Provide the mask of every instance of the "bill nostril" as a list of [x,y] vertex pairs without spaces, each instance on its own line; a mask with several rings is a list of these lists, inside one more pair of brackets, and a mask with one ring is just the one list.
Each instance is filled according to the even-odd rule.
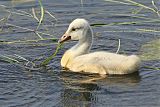
[[66,35],[64,35],[63,38],[66,38]]

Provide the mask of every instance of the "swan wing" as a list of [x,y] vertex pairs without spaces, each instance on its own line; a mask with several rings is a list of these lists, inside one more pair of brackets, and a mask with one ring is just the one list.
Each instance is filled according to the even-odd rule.
[[138,57],[134,55],[129,56],[121,55],[113,53],[105,52],[96,52],[88,54],[79,56],[74,59],[70,67],[72,71],[79,72],[81,71],[86,72],[96,73],[103,74],[124,74],[131,73],[137,70],[140,61]]

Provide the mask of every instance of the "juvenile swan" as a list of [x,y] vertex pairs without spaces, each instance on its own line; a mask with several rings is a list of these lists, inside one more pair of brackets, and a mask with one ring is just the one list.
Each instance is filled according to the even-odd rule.
[[132,73],[138,71],[140,60],[136,55],[133,55],[127,56],[114,53],[104,52],[106,51],[102,51],[90,53],[89,54],[92,43],[93,33],[91,28],[88,22],[84,19],[76,19],[69,25],[68,29],[62,37],[60,38],[59,43],[62,43],[68,40],[78,40],[78,43],[74,46],[65,52],[61,60],[61,66],[70,70],[74,72],[80,72],[97,73],[102,75],[105,74],[127,74]]

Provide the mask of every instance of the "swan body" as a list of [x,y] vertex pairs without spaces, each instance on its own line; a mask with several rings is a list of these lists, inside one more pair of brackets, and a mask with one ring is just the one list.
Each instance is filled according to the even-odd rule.
[[135,55],[131,55],[129,56],[112,53],[104,51],[89,53],[92,45],[93,33],[91,28],[88,22],[84,19],[76,19],[69,25],[68,29],[58,42],[62,43],[70,39],[73,40],[78,40],[78,43],[74,46],[65,52],[61,60],[61,66],[70,70],[74,72],[80,72],[95,73],[103,75],[104,74],[127,74],[132,73],[138,71],[140,63],[140,58]]

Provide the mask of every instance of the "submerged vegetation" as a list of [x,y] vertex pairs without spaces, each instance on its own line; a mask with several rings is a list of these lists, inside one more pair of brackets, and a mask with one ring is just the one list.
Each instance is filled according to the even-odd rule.
[[[36,43],[40,41],[52,40],[53,42],[55,41],[57,41],[57,38],[52,34],[43,32],[38,29],[41,27],[42,27],[47,30],[48,30],[46,26],[43,25],[43,22],[48,21],[50,21],[51,25],[54,25],[58,21],[57,20],[48,10],[44,9],[42,2],[42,0],[40,0],[38,1],[40,8],[40,12],[39,10],[35,10],[35,8],[33,8],[31,9],[31,13],[24,11],[20,10],[16,10],[16,9],[13,11],[7,8],[8,7],[4,5],[0,5],[1,9],[2,7],[5,13],[6,11],[9,15],[4,17],[0,19],[1,26],[1,31],[0,33],[3,34],[4,30],[4,26],[7,26],[11,28],[15,28],[25,30],[27,33],[27,31],[32,32],[38,37],[37,39],[25,40],[16,40],[12,41],[4,40],[0,40],[0,44],[23,44]],[[38,22],[37,28],[33,29],[28,28],[24,27],[9,23],[8,22],[9,19],[12,18],[13,15],[18,15],[16,16],[23,17],[21,16],[32,19]],[[33,68],[36,64],[34,62],[30,61],[23,57],[15,54],[16,55],[0,55],[1,62],[2,61],[3,61],[11,63],[16,63],[21,64],[25,62],[25,64],[31,64]],[[53,55],[45,60],[46,61],[43,61],[41,65],[45,65],[48,64],[49,60],[50,60],[55,56],[58,51],[59,47],[59,44],[58,46],[55,53],[53,53]],[[45,15],[52,18],[54,21],[55,19],[55,23],[53,24],[53,22],[49,20],[45,19]],[[47,38],[44,38],[43,35],[48,36]],[[55,42],[55,46],[57,43]]]
[[[8,40],[0,39],[0,44],[23,44],[36,43],[40,41],[52,40],[53,42],[57,47],[57,48],[53,54],[49,57],[43,61],[41,62],[40,66],[42,66],[46,65],[55,57],[59,50],[61,46],[61,44],[57,44],[57,37],[53,34],[48,32],[49,29],[44,25],[44,22],[47,21],[54,27],[54,26],[57,22],[57,20],[54,15],[44,8],[42,0],[38,0],[39,5],[39,9],[32,8],[29,12],[16,9],[13,11],[6,6],[4,5],[0,5],[1,8],[3,8],[3,11],[7,13],[7,15],[0,19],[0,25],[1,23],[0,30],[0,34],[4,34],[4,27],[8,26],[8,30],[15,29],[19,30],[23,29],[22,30],[34,33],[34,37],[38,39],[24,40],[14,40],[12,41]],[[128,16],[132,18],[137,18],[142,20],[140,20],[124,22],[102,23],[92,23],[91,26],[96,27],[108,26],[121,25],[130,25],[134,24],[134,25],[138,24],[149,23],[159,23],[160,21],[159,16],[160,18],[160,11],[158,7],[156,2],[152,0],[150,4],[150,6],[131,0],[104,0],[104,1],[115,4],[119,4],[123,5],[134,6],[135,8],[131,10],[130,14],[123,14],[123,16]],[[142,53],[142,55],[140,55],[143,60],[154,60],[159,59],[159,54],[155,55],[154,51],[155,52],[160,54],[159,49],[160,44],[159,45],[159,39],[158,42],[150,42],[151,45],[143,45],[141,49]],[[11,19],[13,15],[17,15],[21,17],[25,17],[34,20],[33,23],[37,23],[37,27],[33,29],[31,28],[24,27],[14,24],[8,23],[10,22],[7,21]],[[11,63],[16,63],[20,64],[25,62],[25,64],[31,64],[33,68],[36,64],[32,61],[29,61],[29,60],[21,56],[16,54],[12,55],[4,55],[0,54],[1,61],[5,61]],[[137,28],[136,30],[131,32],[138,32],[155,33],[160,32],[160,30],[156,29],[141,28]],[[140,13],[144,11],[147,11],[153,14],[157,18],[148,17]],[[52,18],[54,22],[45,18],[45,16]],[[119,44],[118,49],[116,53],[120,50],[120,38],[119,40]],[[148,50],[151,52],[150,54],[146,54],[146,50]],[[83,6],[83,0],[81,0],[81,6]],[[117,12],[116,16],[122,15]],[[45,29],[46,31],[47,32],[41,30],[41,28]],[[111,31],[114,32],[121,32],[119,31]],[[153,50],[153,54],[151,54],[152,52]],[[147,68],[151,68],[153,67],[149,67]]]
[[158,40],[154,40],[147,43],[143,45],[142,46],[140,51],[142,52],[140,57],[142,58],[140,59],[147,60],[160,60],[160,39],[156,39]]
[[153,8],[146,5],[142,4],[138,2],[136,2],[132,0],[104,0],[110,2],[118,3],[126,5],[132,5],[140,8],[136,10],[138,11],[133,12],[135,13],[133,14],[137,14],[144,9],[150,10],[151,11],[157,14],[159,18],[160,16],[160,15],[158,7],[157,7],[155,2],[152,0],[151,2],[153,6]]
[[[137,24],[149,23],[156,22],[160,22],[160,18],[159,20],[160,15],[160,11],[156,4],[153,0],[151,2],[151,7],[148,6],[144,4],[142,4],[138,2],[136,2],[132,0],[105,0],[103,1],[119,4],[132,6],[136,6],[135,7],[130,13],[132,14],[123,14],[125,16],[130,16],[128,17],[143,19],[143,22],[142,20],[138,21],[121,22],[107,23],[109,24],[101,23],[97,23],[90,25],[93,26],[98,26],[96,27],[105,26],[122,25],[126,25]],[[148,11],[155,14],[156,16],[157,14],[157,18],[152,18],[151,16],[151,18],[144,16],[140,15],[140,14],[143,10]],[[122,15],[122,14],[118,14],[118,11],[116,15],[118,15],[116,16]],[[137,30],[139,30],[138,28]]]

